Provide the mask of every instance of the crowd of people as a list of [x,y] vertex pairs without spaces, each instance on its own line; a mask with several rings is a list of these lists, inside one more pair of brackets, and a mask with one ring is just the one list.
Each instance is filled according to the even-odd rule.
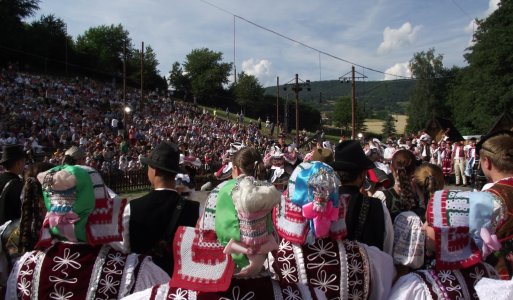
[[[195,106],[175,101],[152,103],[137,109],[136,99],[129,96],[133,111],[123,116],[125,105],[114,88],[85,80],[63,81],[2,70],[0,92],[2,103],[2,149],[0,183],[0,234],[1,238],[0,273],[1,294],[7,299],[286,299],[509,299],[513,296],[513,217],[513,132],[497,132],[465,143],[443,139],[436,141],[424,132],[408,138],[363,141],[342,139],[334,146],[318,133],[313,136],[301,135],[307,147],[306,153],[297,143],[288,143],[286,134],[281,133],[275,138],[262,134],[260,122],[244,124],[243,118],[224,120]],[[145,167],[152,191],[128,203],[105,185],[98,171],[123,170]],[[204,205],[188,198],[179,185],[191,166],[215,174],[221,183],[211,187]],[[482,174],[490,182],[480,191],[443,190],[450,175],[457,185],[469,185],[468,170],[479,159]],[[53,154],[40,162],[34,162],[35,155],[52,148]]]
[[[269,142],[268,137],[262,136],[256,124],[245,124],[238,119],[234,122],[216,117],[193,105],[160,97],[157,102],[149,101],[142,109],[139,105],[138,95],[134,92],[127,93],[125,102],[121,93],[110,84],[101,84],[86,78],[68,80],[16,72],[12,70],[3,70],[0,74],[0,109],[3,117],[0,123],[0,145],[13,144],[21,144],[29,155],[29,162],[36,156],[45,156],[44,160],[51,163],[58,163],[62,160],[65,150],[74,144],[85,151],[85,164],[103,172],[115,170],[124,171],[142,168],[140,160],[151,149],[161,141],[169,139],[177,143],[185,156],[200,159],[203,169],[209,170],[221,165],[221,158],[229,144],[237,141],[260,148],[265,148]],[[126,106],[131,107],[130,112],[125,111]]]

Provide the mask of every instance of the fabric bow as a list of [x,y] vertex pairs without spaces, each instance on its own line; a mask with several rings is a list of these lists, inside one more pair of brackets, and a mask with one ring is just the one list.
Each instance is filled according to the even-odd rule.
[[339,207],[334,207],[331,201],[328,201],[326,205],[324,210],[318,210],[315,206],[315,202],[310,202],[304,205],[303,206],[303,216],[308,219],[312,219],[314,232],[316,237],[323,237],[328,236],[330,229],[331,223],[337,220],[339,216]]
[[60,235],[64,237],[69,241],[76,242],[77,240],[74,228],[74,224],[80,220],[80,218],[74,211],[70,211],[64,214],[60,214],[52,212],[49,212],[47,215],[48,222],[51,229],[56,227],[58,230]]
[[487,228],[483,227],[480,231],[480,234],[483,241],[482,249],[482,253],[483,259],[485,258],[494,251],[500,250],[502,247],[502,245],[495,234],[492,235]]
[[285,170],[281,167],[274,166],[270,168],[274,170],[274,171],[273,175],[270,181],[273,183],[284,174]]

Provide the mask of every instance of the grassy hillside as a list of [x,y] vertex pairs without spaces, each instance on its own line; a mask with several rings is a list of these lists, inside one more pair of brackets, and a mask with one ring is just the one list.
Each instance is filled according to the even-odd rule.
[[[408,102],[410,93],[413,88],[415,82],[411,80],[391,80],[389,81],[360,81],[356,83],[356,93],[357,101],[363,104],[370,114],[379,114],[379,112],[387,110],[393,113],[405,114],[405,103]],[[322,111],[331,111],[335,100],[342,96],[351,96],[351,83],[342,83],[337,80],[332,80],[328,81],[323,81],[311,82],[311,91],[303,90],[300,94],[300,100],[312,103]],[[295,98],[293,92],[288,88],[286,92],[282,87],[280,90],[280,96],[286,98],[289,92],[289,99]],[[267,87],[265,91],[265,95],[276,95],[276,86],[271,87]]]

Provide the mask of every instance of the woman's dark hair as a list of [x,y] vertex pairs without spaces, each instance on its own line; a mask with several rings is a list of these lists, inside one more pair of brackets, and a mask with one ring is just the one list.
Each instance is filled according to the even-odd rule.
[[413,193],[411,181],[416,167],[416,159],[414,155],[411,151],[407,150],[400,150],[395,152],[392,158],[391,168],[395,173],[397,177],[396,180],[398,181],[400,189],[400,194],[401,210],[406,211],[410,210],[417,206],[414,194]]
[[23,194],[20,225],[20,230],[19,251],[21,253],[33,250],[38,240],[43,221],[42,212],[44,208],[44,203],[42,197],[42,188],[36,177],[38,173],[46,171],[54,167],[55,165],[45,162],[40,162],[30,166],[25,174],[25,180],[23,190]]
[[260,154],[255,148],[251,147],[247,147],[240,150],[235,153],[232,159],[232,163],[239,168],[240,168],[245,175],[252,176],[256,178],[256,179],[265,180],[266,174],[266,170]]

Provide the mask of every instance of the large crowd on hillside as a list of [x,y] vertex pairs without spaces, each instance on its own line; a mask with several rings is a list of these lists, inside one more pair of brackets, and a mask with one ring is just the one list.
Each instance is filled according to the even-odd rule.
[[[8,70],[0,72],[0,104],[3,118],[0,122],[2,155],[0,161],[5,171],[0,174],[0,292],[7,299],[287,299],[511,299],[513,295],[513,217],[513,133],[495,132],[476,140],[456,140],[429,136],[426,132],[383,140],[354,140],[342,137],[336,142],[325,140],[321,132],[310,134],[302,131],[299,143],[290,143],[286,133],[266,134],[259,122],[244,123],[242,116],[228,120],[192,104],[163,98],[140,107],[137,92],[129,91],[126,102],[113,86],[86,79],[66,80]],[[153,190],[128,203],[105,185],[101,173],[133,170],[145,168]],[[215,175],[218,185],[203,187],[209,192],[204,204],[189,199],[180,186],[190,168]],[[454,180],[456,186],[473,185],[473,191],[443,189]],[[475,174],[489,182],[483,187],[478,186]]]

